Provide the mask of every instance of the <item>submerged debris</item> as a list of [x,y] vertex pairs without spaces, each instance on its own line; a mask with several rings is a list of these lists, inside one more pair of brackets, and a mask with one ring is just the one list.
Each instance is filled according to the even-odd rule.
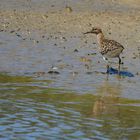
[[51,70],[47,72],[50,74],[61,74],[57,71],[58,69],[58,67],[56,67],[52,66]]
[[78,49],[75,49],[74,52],[79,52]]
[[56,71],[50,70],[52,71],[48,71],[49,74],[61,74],[57,71]]
[[96,55],[98,53],[88,53],[88,55]]
[[88,71],[90,72],[86,72],[86,74],[90,75],[94,73],[92,72]]
[[22,36],[17,33],[16,32],[16,36],[22,38]]

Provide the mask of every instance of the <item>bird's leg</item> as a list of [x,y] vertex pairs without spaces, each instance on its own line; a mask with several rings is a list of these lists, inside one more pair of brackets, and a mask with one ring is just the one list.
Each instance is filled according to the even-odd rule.
[[121,59],[122,58],[118,57],[119,61],[119,66],[121,63]]
[[118,70],[118,74],[120,74],[120,65],[119,63]]
[[122,58],[118,57],[119,61],[118,71],[118,75],[120,73],[120,69],[121,59]]
[[103,58],[107,63],[106,67],[107,69],[107,73],[109,73],[109,63],[107,58],[103,57]]

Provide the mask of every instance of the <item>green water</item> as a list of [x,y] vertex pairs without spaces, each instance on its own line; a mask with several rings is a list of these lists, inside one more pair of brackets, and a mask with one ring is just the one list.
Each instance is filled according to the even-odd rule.
[[107,88],[109,93],[105,94],[104,86],[97,89],[96,93],[85,93],[81,94],[73,91],[54,88],[56,89],[50,88],[48,86],[51,81],[42,81],[33,79],[29,77],[15,76],[9,76],[1,73],[0,78],[0,138],[3,139],[32,139],[30,140],[39,139],[56,140],[60,139],[71,140],[71,139],[88,140],[94,139],[101,140],[116,140],[120,139],[137,140],[140,138],[140,118],[139,120],[140,112],[140,100],[133,100],[119,97],[116,93],[116,89],[115,91],[109,84]]

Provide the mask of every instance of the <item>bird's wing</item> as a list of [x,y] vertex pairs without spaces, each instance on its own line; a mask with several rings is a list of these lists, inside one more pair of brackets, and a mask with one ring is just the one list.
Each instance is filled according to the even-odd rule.
[[108,39],[104,40],[103,45],[102,43],[102,47],[101,54],[103,55],[110,51],[116,50],[119,49],[123,50],[124,48],[121,44],[113,40],[106,40]]

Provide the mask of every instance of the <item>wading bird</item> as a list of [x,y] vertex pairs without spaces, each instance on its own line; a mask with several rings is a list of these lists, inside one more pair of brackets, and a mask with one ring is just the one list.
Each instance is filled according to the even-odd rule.
[[[89,33],[98,35],[97,36],[97,41],[99,45],[100,49],[100,53],[102,54],[104,61],[105,59],[108,63],[108,59],[111,58],[118,58],[119,62],[119,71],[120,69],[121,60],[120,55],[121,54],[124,48],[122,45],[114,40],[110,40],[105,38],[101,29],[99,28],[97,28],[93,27],[92,30],[85,33],[83,34],[89,34]],[[107,69],[109,69],[109,65],[107,62]]]

